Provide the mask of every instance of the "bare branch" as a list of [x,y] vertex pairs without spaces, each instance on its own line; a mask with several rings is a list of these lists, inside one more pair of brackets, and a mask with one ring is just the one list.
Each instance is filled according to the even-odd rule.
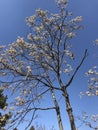
[[69,86],[72,82],[75,76],[80,68],[84,61],[87,56],[87,49],[86,49],[83,57],[80,63],[77,67],[72,76],[68,82],[65,86],[65,88],[69,87]]

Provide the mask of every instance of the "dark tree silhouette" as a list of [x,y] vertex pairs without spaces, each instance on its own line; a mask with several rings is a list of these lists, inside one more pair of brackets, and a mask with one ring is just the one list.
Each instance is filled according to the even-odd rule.
[[[6,127],[7,122],[11,117],[11,113],[9,113],[11,112],[7,113],[3,115],[2,114],[1,112],[0,115],[0,130],[4,130],[5,125]],[[7,105],[8,105],[7,102],[7,96],[4,96],[3,93],[3,89],[0,89],[0,109],[2,110],[6,109]]]

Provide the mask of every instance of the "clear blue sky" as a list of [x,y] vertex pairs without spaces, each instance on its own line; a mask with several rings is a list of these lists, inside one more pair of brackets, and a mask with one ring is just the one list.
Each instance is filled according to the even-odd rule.
[[[34,14],[35,9],[39,8],[46,9],[50,11],[55,13],[57,10],[54,0],[0,0],[0,45],[2,45],[11,43],[16,40],[18,36],[27,37],[25,36],[29,33],[29,29],[25,22],[25,18]],[[82,56],[83,50],[86,48],[90,49],[89,50],[89,55],[90,55],[95,52],[95,48],[92,47],[92,43],[97,37],[98,39],[98,0],[69,0],[69,6],[68,4],[67,10],[72,11],[74,17],[77,16],[83,16],[83,22],[81,23],[84,27],[84,30],[79,31],[78,35],[72,42],[76,43],[75,48],[76,54],[78,54],[77,58],[80,59],[80,56]],[[89,56],[85,63],[81,69],[83,71],[79,71],[79,74],[78,74],[69,90],[71,102],[74,109],[73,109],[75,114],[79,114],[83,111],[85,111],[89,113],[93,113],[93,114],[98,112],[98,102],[97,97],[93,97],[87,98],[89,97],[83,97],[81,100],[79,97],[79,92],[81,91],[85,91],[87,88],[87,81],[88,80],[84,79],[84,75],[85,71],[95,64],[98,65],[98,63],[97,59],[93,56],[94,60],[90,57]],[[42,117],[37,121],[40,123],[44,124],[49,127],[48,128],[52,125],[54,125],[56,129],[57,130],[58,130],[56,125],[57,125],[55,116],[52,115],[54,114],[50,112],[46,112],[46,114],[40,116]],[[70,130],[68,123],[68,121],[66,118],[67,114],[63,115],[64,121],[66,126],[64,127],[68,130]],[[89,130],[89,128],[85,127],[86,128],[82,127],[81,128],[80,130]],[[61,100],[60,102],[62,106],[62,110],[64,109],[63,106],[63,101]],[[22,130],[22,125],[20,130]],[[45,121],[44,119],[45,116]]]

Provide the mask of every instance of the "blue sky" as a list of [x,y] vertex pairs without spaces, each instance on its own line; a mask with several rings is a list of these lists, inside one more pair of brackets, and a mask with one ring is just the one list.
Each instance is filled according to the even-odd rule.
[[[79,97],[79,92],[81,91],[85,91],[87,88],[87,82],[86,77],[84,80],[84,74],[87,69],[96,64],[98,65],[98,62],[95,56],[91,54],[94,53],[96,49],[92,46],[93,42],[97,37],[98,39],[98,0],[78,0],[72,1],[74,0],[69,0],[67,10],[72,11],[73,13],[73,17],[78,16],[83,16],[83,22],[81,23],[84,27],[84,30],[79,31],[78,36],[74,39],[71,41],[75,43],[75,50],[78,55],[77,57],[79,60],[81,55],[82,57],[83,51],[86,48],[90,49],[89,50],[89,55],[90,55],[81,69],[83,71],[79,71],[79,75],[77,75],[74,81],[69,89],[71,102],[74,109],[74,113],[78,113],[79,115],[82,111],[86,111],[89,113],[97,113],[98,107],[98,101],[96,97],[89,97],[91,98],[86,97],[86,96],[81,99]],[[17,38],[17,36],[20,36],[25,37],[29,33],[29,29],[27,25],[26,26],[25,18],[34,14],[35,10],[35,9],[40,8],[48,10],[54,13],[57,11],[56,5],[54,1],[54,0],[5,0],[0,0],[0,45],[7,45],[10,43],[14,42]],[[39,122],[49,127],[51,126],[51,124],[55,126],[56,130],[58,130],[56,125],[57,125],[55,118],[55,115],[51,114],[50,112],[46,112],[46,113],[43,117],[42,114],[40,119],[39,117]],[[68,120],[66,118],[67,114],[63,115],[64,120],[63,121],[68,124]],[[62,106],[62,111],[64,111],[63,105],[63,101],[61,99],[60,103]],[[80,130],[89,130],[89,128],[85,127],[86,128],[82,127],[81,128]],[[69,130],[69,125],[64,127],[68,130]],[[51,120],[51,116],[52,118],[54,120]],[[22,129],[23,125],[21,125]],[[94,58],[94,60],[91,59]],[[44,119],[45,116],[45,121]]]

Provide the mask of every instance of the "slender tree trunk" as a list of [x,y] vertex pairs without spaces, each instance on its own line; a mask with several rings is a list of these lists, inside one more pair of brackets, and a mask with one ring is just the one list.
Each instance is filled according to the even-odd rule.
[[50,89],[53,101],[56,109],[57,119],[58,120],[59,130],[64,130],[63,127],[61,116],[60,111],[60,109],[57,101],[53,90],[53,87],[50,88]]
[[64,86],[63,88],[62,91],[63,89],[63,94],[65,98],[66,104],[66,108],[69,118],[70,122],[71,130],[76,130],[76,128],[74,119],[72,107],[71,108],[69,96],[67,90],[67,88],[66,90]]

